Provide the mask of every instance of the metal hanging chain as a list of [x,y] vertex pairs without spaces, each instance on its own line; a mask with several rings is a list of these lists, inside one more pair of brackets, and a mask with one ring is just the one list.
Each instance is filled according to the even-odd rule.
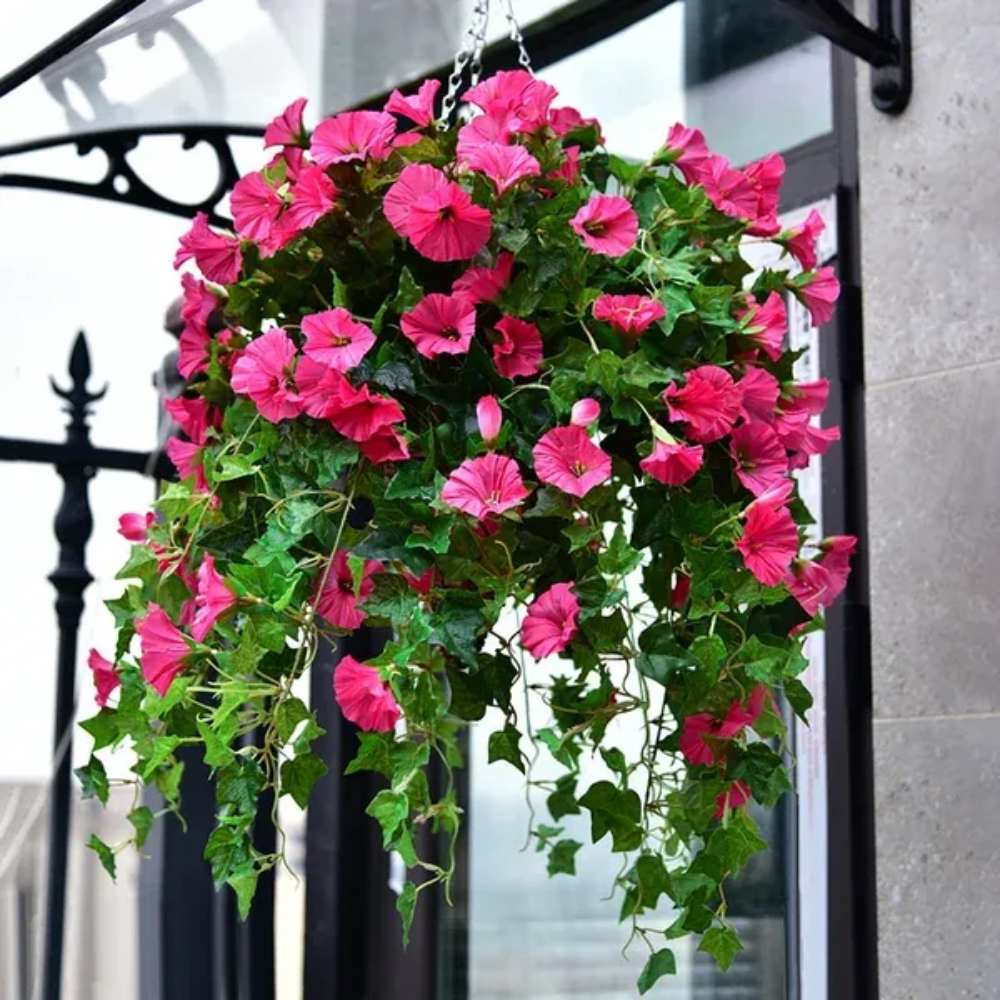
[[503,0],[504,13],[508,23],[509,36],[518,48],[518,63],[529,72],[533,72],[530,57],[527,51],[522,34],[513,10],[513,0]]
[[[491,0],[476,0],[462,43],[455,57],[452,71],[448,79],[448,88],[442,103],[442,122],[449,123],[454,113],[465,70],[469,66],[469,86],[474,87],[480,80],[482,73],[482,58],[486,42]],[[514,12],[513,0],[501,0],[510,38],[518,49],[518,63],[529,72],[533,72],[530,57],[527,51],[522,33]]]
[[477,82],[482,70],[482,52],[484,47],[489,16],[490,0],[476,0],[471,16],[460,46],[455,56],[453,68],[448,80],[448,88],[442,103],[442,121],[446,124],[450,122],[454,112],[465,69],[471,63],[471,78],[473,86]]

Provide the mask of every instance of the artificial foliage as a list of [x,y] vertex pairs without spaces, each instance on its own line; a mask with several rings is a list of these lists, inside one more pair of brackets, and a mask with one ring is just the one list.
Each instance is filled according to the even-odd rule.
[[[96,750],[124,745],[135,752],[130,774],[109,777],[99,755],[78,771],[85,794],[106,802],[111,783],[135,786],[131,837],[117,845],[89,841],[112,876],[118,851],[143,844],[155,815],[138,795],[143,784],[158,788],[169,821],[182,820],[180,748],[197,747],[215,780],[218,822],[203,851],[218,884],[232,887],[245,916],[259,876],[282,858],[256,850],[251,833],[265,791],[306,806],[327,765],[311,747],[323,730],[293,688],[325,642],[334,646],[358,627],[385,630],[385,648],[365,663],[344,655],[329,695],[360,732],[350,772],[376,771],[385,782],[366,810],[410,873],[397,902],[406,933],[420,894],[450,883],[463,812],[451,773],[462,765],[463,729],[490,716],[489,760],[521,772],[550,815],[533,818],[531,832],[552,876],[574,875],[579,843],[564,834],[565,816],[588,816],[592,838],[620,857],[617,904],[628,936],[650,948],[639,991],[675,969],[671,940],[689,934],[725,969],[742,946],[727,919],[724,885],[764,846],[749,805],[772,808],[790,787],[785,739],[791,712],[806,716],[803,640],[845,584],[854,538],[813,539],[793,475],[838,436],[818,424],[827,382],[796,383],[786,339],[786,296],[799,297],[819,324],[830,318],[838,287],[830,268],[817,268],[818,215],[786,231],[776,217],[783,163],[772,155],[740,171],[708,149],[700,132],[676,124],[648,162],[628,162],[606,151],[598,122],[555,104],[556,90],[522,70],[500,73],[467,92],[464,125],[436,121],[434,81],[374,112],[344,112],[306,130],[299,99],[266,130],[273,157],[232,191],[233,233],[215,230],[199,215],[176,254],[183,271],[182,395],[168,405],[179,432],[166,446],[180,477],[163,487],[151,513],[123,515],[120,532],[133,543],[120,598],[109,602],[119,633],[115,650],[90,656],[100,712],[84,723]],[[747,240],[776,242],[782,266],[754,272],[741,254]],[[417,854],[427,828],[445,844],[440,863]],[[545,703],[546,719],[527,718],[520,684]],[[557,780],[532,778],[539,753],[561,768]],[[599,760],[605,776],[584,783],[580,761]],[[640,735],[630,751],[608,735],[625,727]],[[432,764],[447,780],[428,781]]]

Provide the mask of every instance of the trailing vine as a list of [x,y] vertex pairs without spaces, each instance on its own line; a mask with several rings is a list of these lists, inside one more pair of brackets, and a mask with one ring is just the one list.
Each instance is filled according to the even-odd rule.
[[[464,94],[477,115],[458,127],[434,120],[435,81],[377,111],[339,113],[308,132],[299,99],[267,128],[273,159],[238,182],[231,197],[235,233],[213,231],[199,215],[175,255],[185,287],[179,365],[186,387],[168,408],[180,431],[166,446],[180,479],[164,487],[151,513],[123,515],[120,532],[133,543],[120,598],[109,602],[119,633],[112,656],[90,653],[100,712],[83,723],[97,750],[127,744],[136,755],[129,776],[109,778],[98,754],[78,772],[85,794],[107,802],[109,784],[133,785],[132,834],[120,844],[89,841],[112,876],[119,850],[142,845],[155,815],[138,797],[143,784],[158,788],[166,813],[181,818],[179,749],[198,746],[216,781],[217,824],[204,849],[216,881],[233,889],[245,916],[260,875],[284,857],[257,851],[251,834],[264,792],[305,806],[326,765],[311,745],[322,733],[313,710],[293,693],[321,645],[374,625],[391,637],[367,662],[341,657],[330,696],[360,732],[349,772],[376,771],[386,782],[366,809],[410,873],[397,904],[407,931],[420,893],[451,882],[463,810],[450,774],[462,764],[460,732],[496,708],[504,721],[489,737],[489,761],[518,769],[545,798],[546,820],[532,814],[529,831],[553,875],[574,875],[579,843],[564,835],[564,817],[588,813],[592,837],[620,856],[621,919],[650,950],[639,991],[675,969],[670,940],[690,933],[726,969],[742,945],[727,918],[724,884],[764,845],[747,804],[773,807],[788,787],[785,705],[803,718],[810,704],[801,644],[845,584],[854,538],[815,540],[792,474],[838,437],[817,424],[829,386],[796,382],[786,341],[786,296],[798,297],[819,325],[829,319],[839,289],[831,268],[816,266],[820,216],[783,231],[776,216],[783,163],[772,155],[739,171],[708,149],[700,132],[677,125],[648,162],[626,162],[605,150],[598,122],[554,104],[555,89],[523,70],[499,73]],[[783,266],[754,271],[741,254],[747,237],[777,243]],[[452,845],[441,864],[419,856],[417,832],[427,826]],[[641,737],[631,756],[607,734],[624,719]],[[583,788],[580,761],[600,757],[606,776]],[[541,753],[562,767],[554,781],[531,774]],[[548,718],[531,720],[528,694],[541,699]],[[447,775],[443,791],[432,792],[431,762]]]

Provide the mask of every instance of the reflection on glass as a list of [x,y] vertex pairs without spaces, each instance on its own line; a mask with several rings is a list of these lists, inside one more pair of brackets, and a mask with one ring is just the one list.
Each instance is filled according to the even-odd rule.
[[[587,815],[562,818],[563,834],[584,844],[577,856],[577,876],[546,876],[546,856],[522,849],[530,821],[522,777],[506,764],[487,765],[487,735],[503,724],[500,716],[487,718],[475,726],[470,750],[469,883],[468,924],[469,1000],[635,1000],[634,984],[647,955],[641,942],[634,942],[622,956],[629,929],[617,919],[620,898],[608,899],[623,856],[610,854],[608,840],[592,846]],[[697,938],[673,941],[679,974],[659,982],[653,995],[669,1000],[778,1000],[786,996],[786,875],[781,846],[785,838],[785,811],[755,814],[763,837],[779,848],[754,857],[739,881],[727,890],[730,919],[746,946],[730,970],[722,975],[708,956],[695,950]],[[611,724],[604,743],[637,753],[639,735],[625,717]],[[609,775],[600,759],[583,762],[579,790]],[[544,781],[562,773],[543,748],[533,770],[532,779]],[[552,823],[544,807],[544,790],[531,794],[536,823]],[[643,917],[647,925],[667,927],[677,915],[662,907],[655,917]],[[544,706],[532,700],[532,717],[539,726],[545,718]],[[528,669],[552,670],[546,663]]]
[[832,125],[829,43],[795,28],[772,0],[749,4],[741,0],[689,0],[675,3],[601,43],[548,67],[543,75],[561,90],[561,99],[600,119],[610,148],[621,155],[646,159],[663,141],[668,127],[677,120],[703,129],[712,148],[742,164],[771,151],[786,149],[831,131]]
[[[151,124],[216,123],[263,125],[293,98],[308,96],[312,118],[354,105],[451,61],[465,29],[474,0],[149,0],[3,100],[0,106],[2,145],[62,133]],[[12,68],[55,36],[26,32],[19,23],[0,36],[0,67]],[[565,5],[565,0],[534,0],[517,11],[525,25]],[[492,14],[487,38],[494,40],[507,33],[507,24],[498,2]],[[74,18],[64,11],[66,26],[90,13],[93,6],[72,0]]]

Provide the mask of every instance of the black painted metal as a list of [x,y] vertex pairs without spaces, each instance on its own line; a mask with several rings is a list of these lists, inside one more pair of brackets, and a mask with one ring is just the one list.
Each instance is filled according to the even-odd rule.
[[872,747],[872,666],[869,621],[869,603],[862,291],[856,94],[854,64],[843,53],[835,52],[832,66],[835,128],[839,153],[838,214],[838,271],[843,290],[830,340],[825,345],[828,378],[837,379],[842,389],[831,401],[828,422],[841,424],[843,443],[824,457],[823,512],[827,532],[859,535],[859,549],[846,593],[828,612],[827,685],[829,860],[830,908],[829,912],[830,996],[842,1000],[878,1000],[878,974],[875,857],[874,766]]
[[[58,643],[54,737],[56,767],[51,786],[49,807],[44,956],[42,975],[42,1000],[59,1000],[61,989],[71,784],[72,734],[78,628],[84,605],[83,593],[93,579],[86,566],[86,546],[94,527],[87,488],[95,470],[77,462],[61,462],[56,467],[65,487],[55,520],[55,533],[59,543],[58,567],[48,576],[57,593],[55,605],[58,625]],[[84,335],[78,334],[69,360],[70,388],[62,389],[52,380],[53,391],[65,401],[70,420],[67,429],[67,444],[83,450],[90,443],[88,418],[91,405],[103,397],[107,387],[93,394],[86,388],[92,370]]]
[[142,4],[146,0],[114,0],[98,10],[44,48],[25,62],[0,78],[0,98],[41,73],[60,59],[83,45],[104,29]]
[[62,443],[0,437],[0,461],[23,461],[53,465],[63,481],[63,496],[55,518],[55,533],[60,547],[57,568],[48,576],[56,591],[58,642],[55,713],[55,771],[50,792],[44,950],[42,972],[42,1000],[58,1000],[61,990],[68,843],[71,796],[72,731],[78,628],[84,605],[83,594],[92,579],[85,562],[86,546],[94,526],[89,500],[89,482],[100,468],[170,475],[169,464],[162,455],[92,446],[88,424],[92,405],[105,396],[107,386],[94,393],[86,388],[91,375],[91,364],[85,336],[81,331],[73,343],[69,363],[70,387],[64,390],[52,379],[52,390],[65,401],[70,420]]
[[872,7],[875,29],[866,26],[839,0],[779,0],[791,16],[811,30],[827,38],[838,48],[856,55],[872,66],[872,99],[876,107],[885,113],[899,114],[906,108],[912,93],[911,38],[910,31],[910,0],[873,0]]
[[[214,223],[228,226],[229,220],[217,213],[217,206],[240,176],[230,146],[231,137],[262,137],[263,129],[255,126],[220,125],[156,126],[116,129],[47,138],[0,147],[0,158],[66,146],[74,146],[81,157],[100,150],[107,158],[107,170],[96,183],[42,175],[0,172],[0,186],[52,191],[98,198],[189,218],[199,211],[205,211]],[[214,184],[205,197],[194,203],[179,202],[160,193],[142,179],[129,162],[127,156],[145,137],[176,136],[183,151],[205,144],[216,154],[217,175]]]

